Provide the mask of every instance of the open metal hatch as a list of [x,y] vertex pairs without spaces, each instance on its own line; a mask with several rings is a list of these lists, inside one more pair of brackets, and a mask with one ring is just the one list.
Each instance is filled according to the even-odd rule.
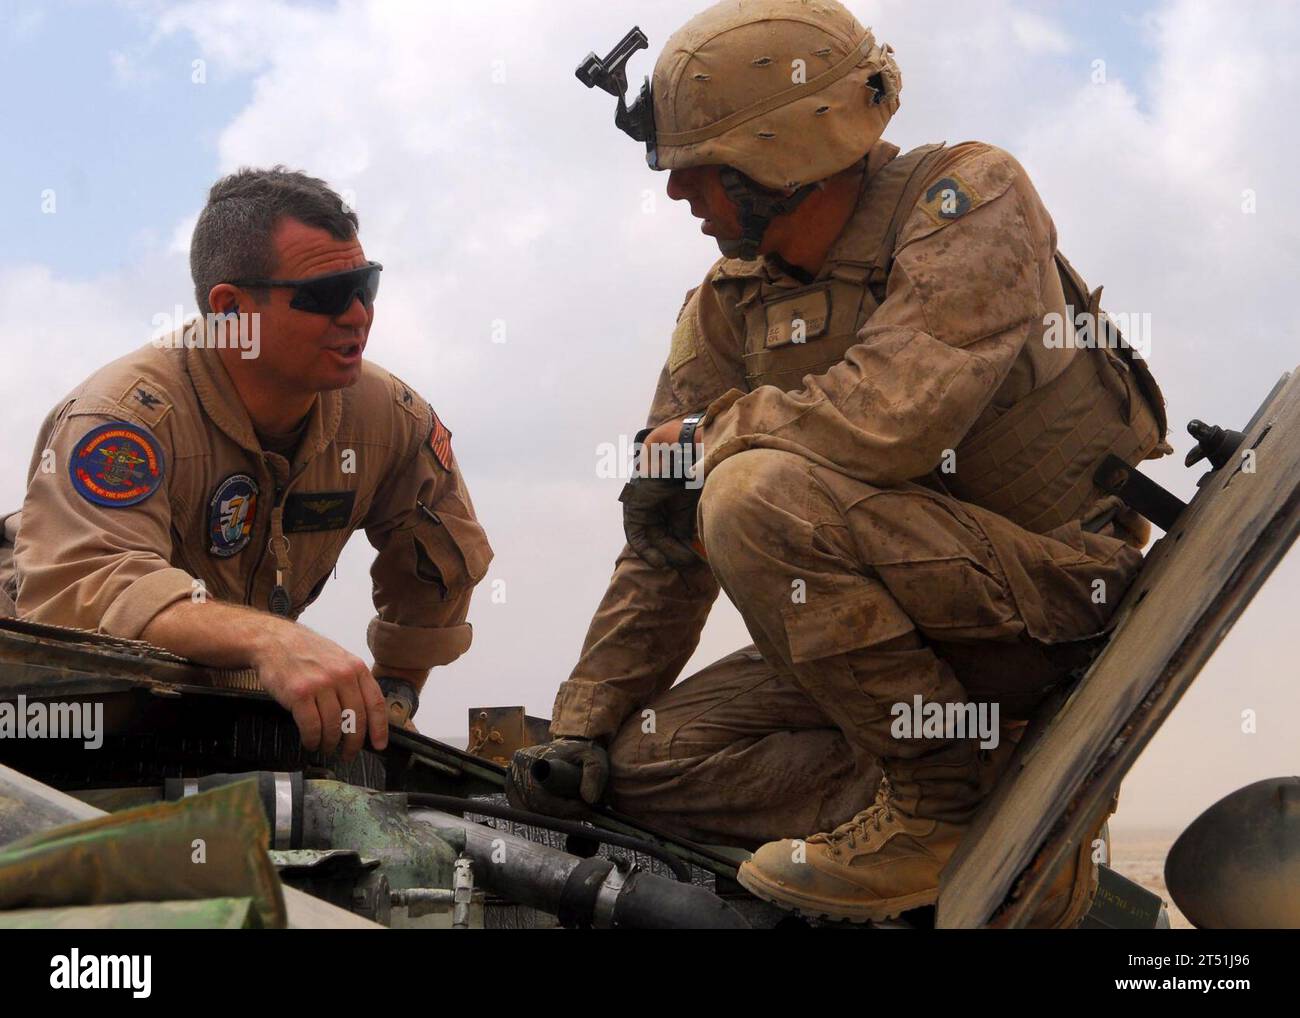
[[1112,639],[1068,697],[1046,705],[943,874],[935,919],[937,927],[1021,927],[1029,920],[1055,874],[1086,837],[1132,765],[1300,531],[1300,371],[1285,375],[1254,416],[1236,456],[1203,479],[1196,497],[1151,551],[1142,570],[1117,611]]

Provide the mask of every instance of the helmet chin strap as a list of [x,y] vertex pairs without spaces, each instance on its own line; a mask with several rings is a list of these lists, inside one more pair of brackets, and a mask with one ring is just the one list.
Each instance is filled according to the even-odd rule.
[[821,181],[804,185],[787,196],[760,185],[734,167],[724,166],[720,175],[725,192],[737,208],[742,231],[741,239],[718,239],[718,245],[724,256],[749,260],[757,258],[763,237],[772,220],[793,211],[811,194],[823,186]]

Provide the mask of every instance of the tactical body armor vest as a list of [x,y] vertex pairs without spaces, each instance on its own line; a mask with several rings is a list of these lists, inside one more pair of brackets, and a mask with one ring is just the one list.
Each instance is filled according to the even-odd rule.
[[[1092,346],[1070,344],[1050,360],[1034,361],[1035,388],[1003,410],[997,395],[955,450],[955,473],[935,472],[917,481],[1003,515],[1029,530],[1044,533],[1072,519],[1084,519],[1105,496],[1091,478],[1108,452],[1131,464],[1168,451],[1163,397],[1144,361],[1119,341],[1118,331],[1099,309],[1101,288],[1091,291],[1060,252],[1056,256],[1066,328],[1072,336],[1074,316],[1086,309],[1097,325]],[[796,288],[771,283],[761,262],[723,261],[713,276],[715,287],[735,287],[735,307],[743,315],[744,359],[748,388],[771,384],[787,391],[801,389],[803,377],[829,371],[858,341],[857,334],[883,301],[898,234],[917,202],[944,145],[933,143],[898,156],[870,176],[844,236],[860,239],[837,247],[817,281]],[[846,246],[857,258],[844,257]]]

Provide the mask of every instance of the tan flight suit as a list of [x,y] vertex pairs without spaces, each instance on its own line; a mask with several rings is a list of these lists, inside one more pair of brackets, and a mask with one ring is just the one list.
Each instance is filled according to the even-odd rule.
[[[1045,314],[1095,310],[1098,299],[1057,255],[1055,228],[1022,167],[1005,152],[981,143],[919,149],[904,156],[883,140],[870,149],[859,206],[814,280],[800,279],[778,260],[718,261],[682,309],[649,417],[651,426],[706,407],[704,477],[697,520],[709,562],[679,571],[653,569],[625,548],[572,675],[557,694],[551,733],[604,739],[611,753],[610,800],[616,807],[702,840],[749,844],[829,830],[873,802],[881,770],[917,815],[960,821],[970,817],[983,789],[973,741],[895,738],[889,733],[894,703],[997,700],[1003,721],[1026,717],[1047,690],[1090,654],[1137,569],[1149,530],[1143,520],[1092,486],[1093,471],[1108,451],[1131,463],[1166,452],[1163,402],[1147,369],[1127,351],[1047,341]],[[694,648],[720,583],[740,612],[755,642],[670,688]]]
[[[471,646],[471,626],[465,621],[472,590],[493,557],[450,449],[450,435],[424,400],[397,378],[368,361],[354,386],[320,394],[312,406],[294,460],[265,450],[216,350],[174,336],[162,347],[150,344],[100,369],[58,404],[45,421],[35,447],[15,552],[18,614],[31,620],[137,639],[154,616],[174,602],[209,598],[269,610],[277,579],[288,599],[282,613],[293,619],[319,595],[351,533],[362,528],[378,553],[371,569],[375,615],[366,634],[377,674],[387,667],[422,669],[453,662]],[[100,465],[125,454],[128,471]],[[151,479],[152,453],[161,454]],[[182,337],[196,337],[191,322]]]

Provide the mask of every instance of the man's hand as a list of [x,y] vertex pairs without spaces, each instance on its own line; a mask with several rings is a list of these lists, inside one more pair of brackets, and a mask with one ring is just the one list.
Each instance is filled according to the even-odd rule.
[[[385,696],[365,663],[325,637],[301,625],[266,616],[275,626],[253,643],[252,664],[264,689],[294,716],[305,749],[332,754],[342,741],[342,759],[352,760],[363,747],[368,730],[373,748],[382,749],[387,745],[388,709]],[[342,732],[343,711],[353,711],[351,732]]]
[[684,463],[677,451],[684,418],[664,422],[644,436],[642,452],[635,476],[624,488],[619,498],[623,504],[624,530],[629,544],[639,557],[655,568],[684,568],[698,561],[697,552],[692,550],[695,540],[695,516],[700,490],[696,485],[687,486],[688,478],[682,475],[686,467],[694,467],[703,455],[702,427],[695,430],[694,444]]
[[[332,752],[342,744],[343,759],[351,761],[362,748],[368,731],[372,747],[378,750],[387,746],[388,710],[385,697],[365,663],[330,640],[297,623],[250,608],[214,601],[199,603],[182,601],[170,605],[153,618],[141,633],[142,639],[200,663],[218,667],[256,668],[261,686],[293,715],[306,750]],[[352,710],[356,717],[347,734],[342,731],[343,710]]]
[[695,515],[700,490],[684,488],[679,482],[657,478],[637,477],[626,484],[618,499],[623,503],[623,520],[625,536],[631,548],[647,563],[656,568],[682,568],[699,561],[691,547],[695,535]]
[[[510,805],[557,817],[582,817],[586,811],[583,804],[594,805],[600,801],[608,778],[609,764],[607,752],[598,744],[589,740],[575,737],[563,737],[548,743],[519,750],[514,755],[508,768],[505,792]],[[565,775],[577,769],[577,780],[566,787]],[[551,771],[544,787],[538,776],[538,770]]]

